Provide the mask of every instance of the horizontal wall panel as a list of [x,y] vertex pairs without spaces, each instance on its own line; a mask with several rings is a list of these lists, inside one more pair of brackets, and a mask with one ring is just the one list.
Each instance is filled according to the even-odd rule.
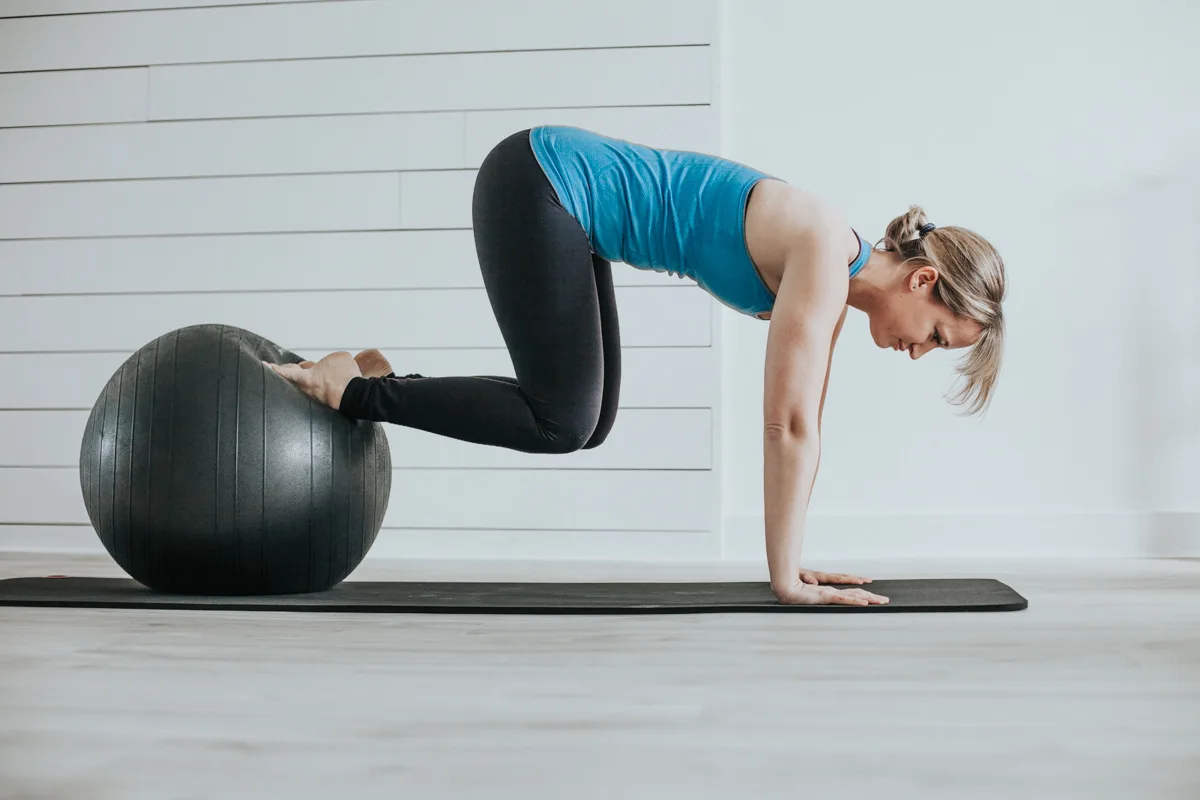
[[714,105],[617,108],[573,108],[475,112],[466,112],[466,160],[468,166],[478,166],[494,146],[512,133],[541,125],[563,125],[582,128],[606,135],[655,147],[716,154],[719,149],[719,118]]
[[[6,377],[0,384],[0,409],[35,409],[39,408],[90,409],[106,383],[130,354],[119,353],[0,354],[0,374]],[[622,356],[621,408],[714,408],[719,390],[719,365],[714,348],[624,348]],[[508,351],[501,349],[477,350],[434,349],[420,350],[393,350],[384,352],[399,374],[420,374],[429,376],[484,375],[512,376],[514,372]],[[367,349],[364,345],[348,348],[352,353]],[[314,352],[325,353],[336,349],[331,345]]]
[[[488,447],[391,424],[384,425],[391,447],[393,465],[398,468],[482,468],[577,469],[711,469],[711,413],[704,409],[628,409],[619,412],[616,424],[602,447],[559,455],[529,454],[496,447]],[[0,466],[71,467],[78,465],[81,442],[90,411],[0,411]]]
[[400,176],[400,227],[404,229],[472,228],[472,197],[477,174],[475,170],[466,171],[422,172],[405,173]]
[[[107,552],[103,546],[97,534],[90,524],[58,525],[20,525],[0,523],[0,552],[6,553],[23,552],[46,553],[72,553],[102,555],[107,556]],[[106,563],[119,571],[114,562],[110,560]]]
[[148,77],[145,68],[95,71],[0,75],[0,128],[18,126],[32,126],[141,121],[146,120],[148,97]]
[[469,228],[472,224],[471,201],[476,174],[473,170],[450,171],[154,180],[83,183],[18,184],[0,185],[0,239],[25,239],[267,232]]
[[111,67],[115,66],[442,53],[607,47],[707,44],[712,41],[714,13],[692,0],[607,0],[603,13],[591,13],[575,4],[552,0],[520,0],[519,6],[486,0],[440,0],[431,3],[408,0],[349,0],[331,3],[275,5],[15,20],[0,25],[0,71]]
[[[673,563],[717,560],[721,558],[721,531],[561,530],[396,529],[384,527],[363,563],[369,568],[372,559],[501,560],[520,560],[524,575],[530,560],[668,561]],[[0,552],[51,552],[108,555],[91,525],[0,525]],[[367,572],[359,571],[350,576],[349,581],[367,578]],[[109,569],[120,570],[108,560]]]
[[182,8],[250,5],[268,3],[330,2],[332,0],[0,0],[0,18],[68,14],[87,14],[154,9],[178,9]]
[[[430,288],[481,288],[483,284],[471,230],[435,230],[424,231],[215,236],[181,236],[133,238],[0,241],[0,294],[106,294],[160,292],[318,290]],[[615,286],[680,286],[680,278],[618,264],[612,272]]]
[[475,170],[450,171],[155,180],[85,183],[18,184],[0,185],[0,239],[17,239],[309,231],[341,231],[395,229],[459,229],[472,227],[472,194],[476,176]]
[[[533,470],[408,470],[400,469],[393,472],[392,492],[384,523],[385,527],[424,528],[699,531],[709,529],[716,481],[710,471]],[[0,522],[11,524],[76,524],[88,522],[76,468],[20,469],[0,468]]]
[[712,468],[712,415],[708,409],[625,409],[618,412],[614,425],[604,443],[596,448],[565,454],[528,454],[497,447],[485,447],[399,426],[388,425],[388,434],[395,467],[461,468],[600,469],[683,470],[708,470]]
[[[20,261],[10,259],[6,261],[4,255],[0,252],[0,296],[20,294],[24,291],[23,281],[24,267]],[[5,243],[0,243],[1,252]]]
[[151,67],[150,81],[150,118],[156,120],[410,111],[435,111],[596,106],[708,104],[711,86],[709,50],[708,46],[603,50],[520,52]]
[[0,272],[18,270],[23,276],[24,291],[31,294],[159,292],[440,288],[474,288],[483,286],[472,233],[468,230],[445,231],[371,232],[264,235],[198,236],[20,241],[0,242]]
[[[458,347],[465,348],[503,347],[503,342],[487,296],[482,289],[266,294],[122,295],[0,298],[0,351],[33,352],[100,350],[133,351],[167,332],[188,325],[212,323],[228,324],[251,330],[298,353],[307,354],[317,344],[342,348],[351,343],[372,342],[379,348]],[[694,288],[624,287],[616,290],[623,344],[633,346],[710,346],[711,304],[707,294]]]
[[446,113],[229,120],[0,130],[0,183],[252,175],[464,168],[463,113]]
[[53,184],[20,184],[0,186],[0,239],[43,238],[134,235],[392,229],[399,223],[399,173],[299,176]]
[[542,124],[570,125],[658,147],[714,153],[718,149],[716,112],[712,106],[653,107],[530,110],[494,112],[450,112],[167,122],[0,130],[0,183],[372,171],[477,168],[492,148],[510,134]]

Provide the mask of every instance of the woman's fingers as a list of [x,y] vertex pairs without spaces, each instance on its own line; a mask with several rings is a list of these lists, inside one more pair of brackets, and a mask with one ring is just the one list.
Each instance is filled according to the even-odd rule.
[[823,601],[829,604],[838,604],[864,606],[875,604],[887,604],[890,600],[885,597],[857,589],[851,589],[841,590],[829,588],[823,591],[822,597]]
[[781,602],[791,604],[825,604],[848,605],[863,607],[875,604],[887,604],[890,599],[859,589],[838,589],[831,587],[814,587],[801,582],[792,587],[790,591],[778,596]]
[[801,571],[800,578],[803,582],[811,584],[819,584],[823,583],[836,584],[862,584],[872,582],[872,579],[844,574],[827,573],[815,571]]
[[869,601],[865,598],[852,594],[848,591],[833,589],[825,589],[822,594],[822,600],[827,604],[853,605],[860,606],[868,605]]
[[871,579],[845,574],[821,573],[816,573],[821,576],[823,582],[845,584],[861,584],[871,582]]
[[889,598],[869,592],[865,590],[857,589],[849,589],[845,590],[840,590],[843,594],[857,598],[865,601],[869,604],[885,604],[889,602]]

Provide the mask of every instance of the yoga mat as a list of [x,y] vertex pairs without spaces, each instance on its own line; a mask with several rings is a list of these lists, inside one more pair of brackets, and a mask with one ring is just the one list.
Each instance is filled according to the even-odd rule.
[[878,580],[860,587],[889,598],[889,604],[865,606],[783,605],[777,602],[766,582],[514,583],[456,582],[345,582],[327,591],[309,594],[238,597],[156,594],[131,579],[62,577],[8,579],[0,581],[0,605],[84,608],[130,608],[313,612],[481,614],[658,614],[736,612],[870,613],[889,612],[960,612],[1015,611],[1027,608],[1027,600],[1005,584],[992,579],[936,579]]

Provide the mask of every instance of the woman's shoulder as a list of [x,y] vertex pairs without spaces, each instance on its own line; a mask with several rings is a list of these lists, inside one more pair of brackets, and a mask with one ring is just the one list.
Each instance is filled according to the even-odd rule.
[[760,209],[765,216],[771,217],[778,229],[794,232],[812,233],[831,232],[850,226],[844,210],[827,198],[814,192],[777,179],[768,178],[759,182],[755,188]]
[[778,180],[768,179],[756,184],[747,207],[746,230],[747,238],[754,240],[758,250],[771,261],[781,261],[788,251],[803,244],[846,246],[847,254],[857,255],[857,238],[852,230],[844,210],[814,192]]

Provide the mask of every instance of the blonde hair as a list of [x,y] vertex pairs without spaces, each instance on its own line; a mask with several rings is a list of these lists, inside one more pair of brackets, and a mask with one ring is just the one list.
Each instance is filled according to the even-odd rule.
[[957,371],[965,380],[964,385],[948,399],[956,405],[969,404],[968,415],[987,409],[1001,368],[1004,331],[1004,319],[1001,306],[1006,290],[1004,263],[995,248],[982,237],[964,228],[951,226],[934,228],[922,236],[920,230],[927,222],[926,212],[915,204],[904,214],[894,219],[887,227],[882,249],[898,253],[906,265],[933,266],[940,276],[934,285],[934,296],[957,316],[975,321],[982,327],[981,337],[957,367]]

